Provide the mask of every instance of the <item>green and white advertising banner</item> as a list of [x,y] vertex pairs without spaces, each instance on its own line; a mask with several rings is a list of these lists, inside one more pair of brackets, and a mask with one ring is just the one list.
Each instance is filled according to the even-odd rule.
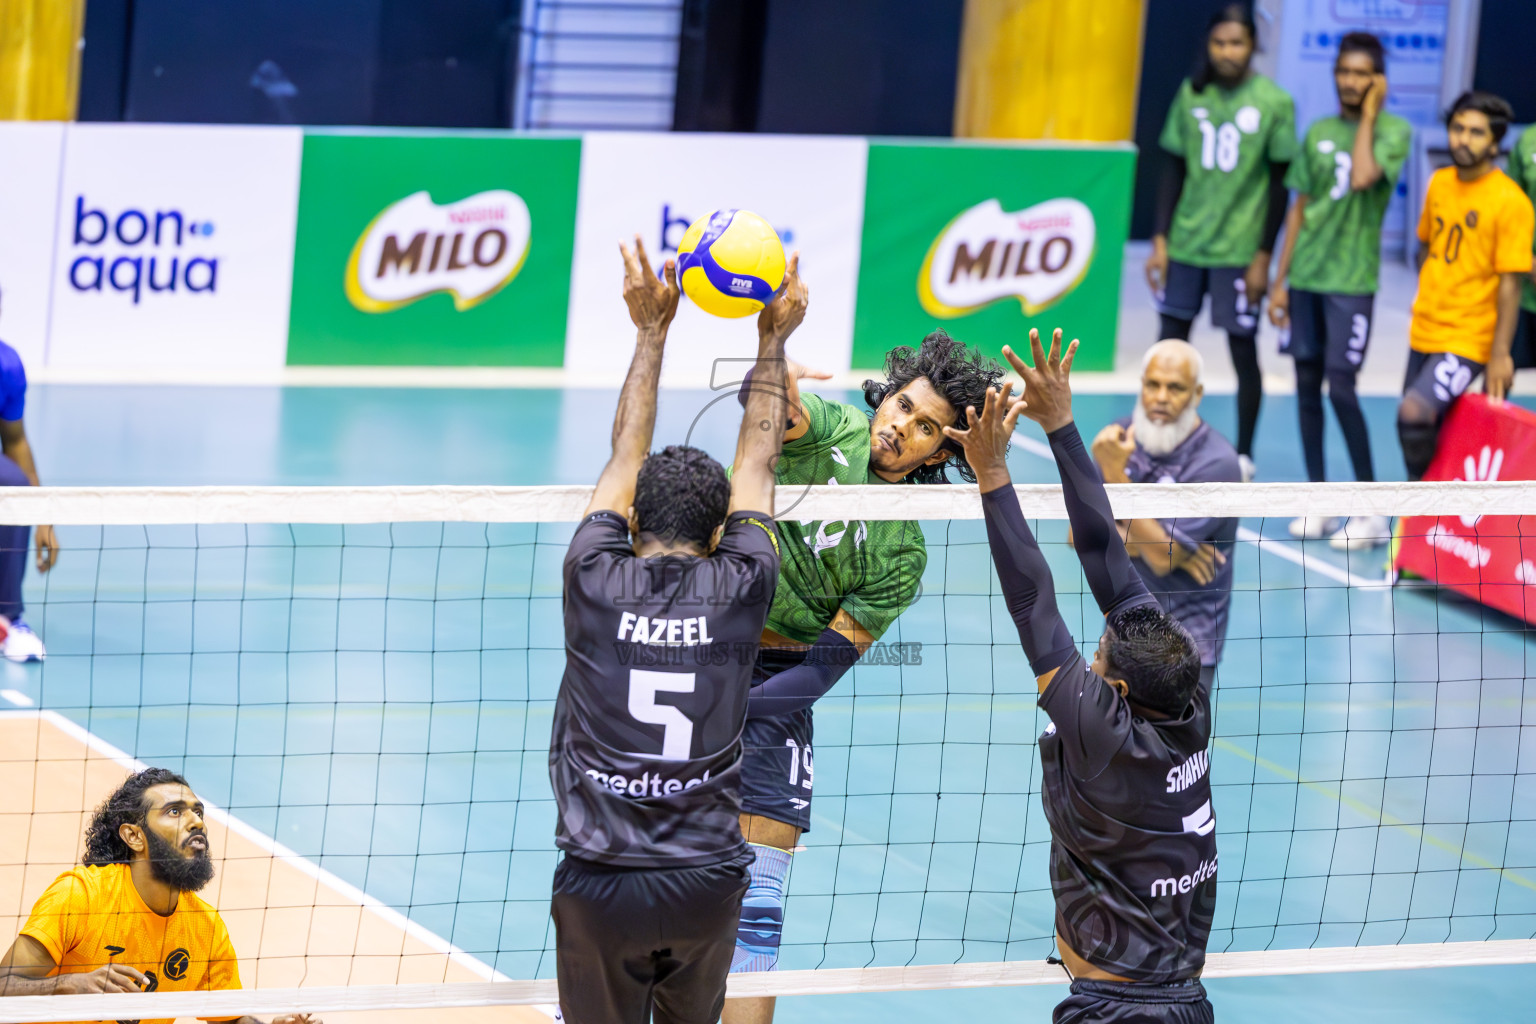
[[910,344],[938,326],[965,342],[995,353],[1004,344],[1021,345],[1032,326],[1044,334],[1056,326],[1082,343],[1075,365],[1084,370],[1113,370],[1122,254],[1128,232],[1135,154],[1132,146],[1051,148],[1033,146],[881,143],[869,145],[861,258],[851,362],[854,367],[877,367],[893,344]]
[[564,355],[581,143],[577,138],[535,138],[504,135],[394,135],[311,132],[304,141],[287,363],[293,365],[561,366]]
[[[812,308],[789,348],[792,358],[836,374],[873,369],[895,345],[914,345],[937,327],[988,352],[1057,326],[1082,341],[1081,369],[1112,370],[1122,252],[1128,229],[1135,151],[1128,145],[1052,147],[1021,144],[682,133],[590,133],[585,136],[534,136],[500,132],[393,132],[257,127],[69,124],[0,126],[0,167],[13,187],[0,194],[0,227],[11,244],[0,251],[8,336],[32,370],[68,380],[281,382],[290,366],[562,367],[574,382],[610,383],[624,375],[634,336],[621,296],[617,241],[641,235],[658,267],[692,221],[720,208],[751,209],[775,227],[788,250],[800,250]],[[695,385],[713,379],[716,360],[752,358],[754,321],[712,318],[685,300],[669,340],[665,381]]]
[[[591,133],[583,141],[579,211],[565,364],[595,378],[623,377],[633,352],[635,332],[621,295],[622,266],[617,243],[640,235],[656,270],[676,249],[690,223],[720,209],[751,210],[773,225],[788,252],[801,252],[801,271],[811,289],[811,311],[788,345],[791,358],[836,371],[849,366],[861,229],[866,142],[862,138],[680,133]],[[755,317],[725,319],[705,313],[684,296],[668,336],[663,383],[702,385],[738,380],[756,354]]]

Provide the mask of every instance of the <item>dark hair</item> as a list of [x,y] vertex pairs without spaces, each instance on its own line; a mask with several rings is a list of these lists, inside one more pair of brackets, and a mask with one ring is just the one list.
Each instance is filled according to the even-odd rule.
[[87,866],[126,863],[132,859],[133,852],[118,834],[123,823],[144,826],[148,809],[145,794],[148,789],[162,784],[179,784],[191,788],[183,776],[163,768],[147,768],[128,777],[111,796],[97,808],[85,833],[85,849],[82,863]]
[[1113,675],[1127,682],[1130,700],[1146,708],[1173,716],[1180,714],[1189,703],[1199,682],[1201,659],[1198,645],[1185,628],[1155,605],[1142,605],[1126,610],[1107,624],[1103,648],[1106,662]]
[[1489,92],[1470,90],[1461,94],[1454,102],[1444,118],[1447,128],[1458,113],[1467,110],[1481,112],[1487,117],[1495,143],[1502,141],[1514,116],[1513,108],[1505,99]]
[[667,544],[691,543],[705,550],[713,533],[724,521],[729,508],[730,484],[723,467],[703,450],[685,445],[672,445],[648,455],[638,472],[633,505],[640,530]]
[[1340,41],[1338,55],[1341,59],[1347,53],[1363,53],[1371,57],[1375,73],[1380,74],[1385,73],[1385,50],[1379,37],[1373,33],[1361,31],[1353,31],[1344,35]]
[[[872,410],[878,410],[882,403],[919,378],[926,378],[937,393],[949,403],[955,412],[950,426],[963,426],[967,405],[981,411],[988,389],[999,384],[1005,373],[996,361],[954,339],[941,329],[927,335],[916,350],[908,346],[898,346],[887,354],[884,370],[885,381],[866,380],[863,385],[865,400]],[[907,480],[916,483],[947,483],[946,466],[954,464],[963,480],[972,483],[977,480],[965,457],[963,447],[945,437],[940,448],[951,453],[951,458],[935,465],[922,465],[908,474]]]
[[1256,50],[1258,38],[1256,25],[1250,6],[1246,3],[1228,3],[1216,10],[1208,20],[1205,32],[1201,38],[1201,48],[1196,71],[1190,80],[1195,92],[1203,92],[1217,77],[1209,55],[1209,38],[1215,28],[1226,23],[1243,24]]

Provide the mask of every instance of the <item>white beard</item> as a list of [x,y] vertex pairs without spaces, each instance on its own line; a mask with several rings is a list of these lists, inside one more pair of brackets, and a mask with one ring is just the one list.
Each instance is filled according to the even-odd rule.
[[1159,423],[1151,421],[1139,399],[1133,411],[1133,425],[1136,444],[1154,457],[1162,457],[1168,455],[1187,439],[1200,424],[1195,405],[1191,403],[1172,423]]

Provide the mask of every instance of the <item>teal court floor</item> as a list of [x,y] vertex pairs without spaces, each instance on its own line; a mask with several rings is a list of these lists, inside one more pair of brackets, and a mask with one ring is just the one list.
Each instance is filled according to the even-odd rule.
[[[0,686],[69,717],[140,760],[185,770],[202,795],[514,978],[552,975],[546,895],[555,859],[546,763],[550,711],[562,668],[558,570],[569,525],[400,524],[375,526],[65,527],[60,566],[27,582],[28,618],[50,645],[45,665],[3,667]],[[1432,589],[1344,587],[1342,570],[1380,579],[1382,552],[1343,557],[1318,543],[1305,552],[1330,571],[1303,568],[1282,517],[1244,522],[1264,542],[1238,545],[1232,624],[1217,687],[1212,771],[1221,855],[1220,908],[1211,951],[1533,937],[1536,929],[1536,710],[1531,633],[1518,622]],[[794,863],[782,966],[794,968],[1043,958],[1053,926],[1035,739],[1046,724],[992,572],[979,522],[923,523],[930,556],[922,596],[885,639],[923,644],[921,665],[860,666],[817,706],[814,825]],[[606,460],[614,391],[41,386],[31,392],[26,419],[45,481],[56,484],[588,484]],[[1527,1013],[1536,966],[1215,981],[1209,986],[1220,1017],[1247,1022],[1346,1019],[1383,1011],[1402,1021],[1517,1020]],[[912,1016],[1045,1021],[1062,987],[782,999],[781,1021],[860,1021]],[[688,439],[727,460],[734,446],[737,406],[706,392],[666,391],[662,398],[657,444]],[[1264,480],[1302,480],[1292,397],[1268,399],[1257,454]],[[1058,522],[1040,526],[1073,633],[1091,645],[1100,626]],[[1365,398],[1381,478],[1401,479],[1390,398]],[[1081,395],[1077,408],[1085,432],[1129,410],[1129,396]],[[1010,458],[1017,482],[1054,482],[1054,467],[1022,446]],[[1205,415],[1229,431],[1232,399],[1208,397]],[[1330,433],[1330,468],[1348,468],[1339,436]]]

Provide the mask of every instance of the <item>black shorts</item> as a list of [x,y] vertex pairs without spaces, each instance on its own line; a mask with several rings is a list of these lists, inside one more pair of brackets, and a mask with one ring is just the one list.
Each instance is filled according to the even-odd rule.
[[1328,373],[1358,373],[1364,359],[1369,341],[1373,317],[1374,295],[1348,295],[1292,290],[1290,296],[1290,327],[1281,333],[1279,350],[1300,362],[1323,362]]
[[1244,278],[1247,267],[1197,267],[1170,260],[1164,288],[1153,295],[1158,312],[1173,318],[1192,321],[1199,314],[1205,294],[1211,295],[1211,318],[1215,326],[1237,336],[1254,336],[1258,328],[1258,318],[1263,295],[1251,300],[1246,294]]
[[[803,833],[810,831],[810,806],[813,782],[812,711],[808,709],[769,718],[749,718],[744,729],[741,786],[743,811],[795,826]],[[753,677],[754,685],[802,661],[804,653],[762,649],[759,654]]]
[[728,862],[698,867],[663,869],[618,868],[566,856],[555,869],[551,914],[555,925],[560,1008],[566,1024],[663,1024],[716,1024],[721,1014],[752,854],[748,852]]
[[1437,418],[1443,417],[1448,409],[1484,370],[1484,365],[1450,353],[1425,353],[1410,349],[1403,394],[1414,393],[1436,410]]
[[1161,985],[1111,982],[1077,979],[1071,985],[1071,995],[1056,1007],[1053,1013],[1053,1024],[1214,1024],[1213,1008],[1199,979],[1191,979]]

